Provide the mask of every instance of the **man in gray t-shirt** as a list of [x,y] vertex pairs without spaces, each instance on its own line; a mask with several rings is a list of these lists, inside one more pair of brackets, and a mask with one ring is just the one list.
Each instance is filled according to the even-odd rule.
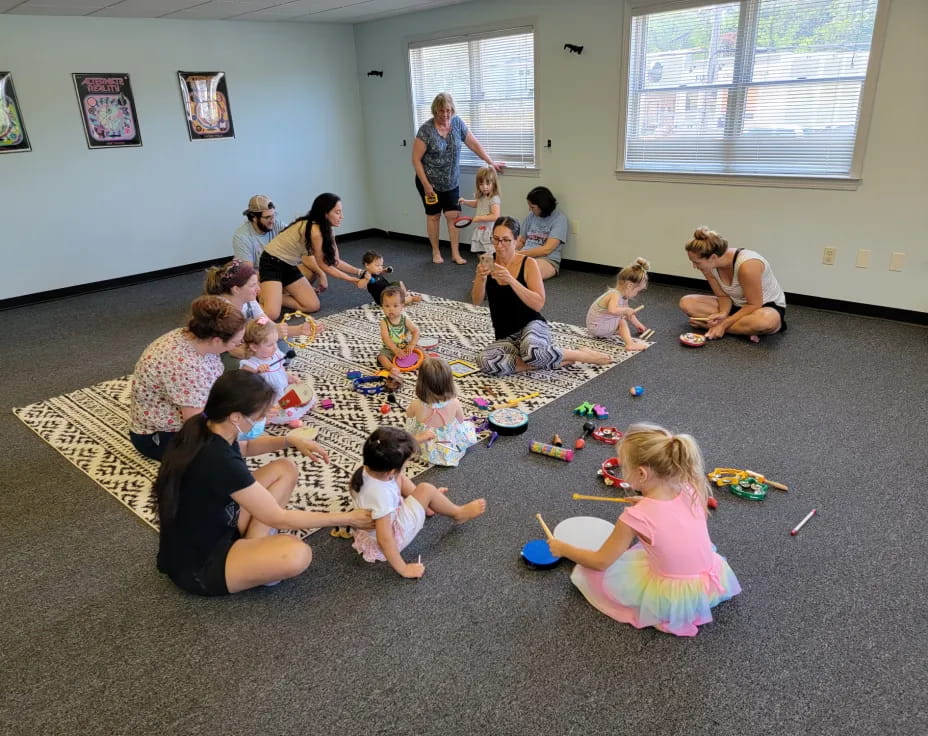
[[252,264],[257,271],[261,254],[268,243],[280,233],[280,227],[277,221],[274,203],[267,197],[263,195],[255,195],[249,201],[248,205],[243,214],[248,220],[237,228],[233,234],[232,244],[234,257]]

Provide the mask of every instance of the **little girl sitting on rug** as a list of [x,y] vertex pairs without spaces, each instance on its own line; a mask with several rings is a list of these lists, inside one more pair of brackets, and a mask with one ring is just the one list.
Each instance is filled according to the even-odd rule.
[[246,358],[240,361],[240,368],[251,373],[255,373],[275,389],[276,410],[267,420],[273,424],[286,424],[294,428],[302,426],[301,417],[314,407],[315,397],[302,405],[283,408],[277,403],[287,392],[290,385],[299,383],[300,379],[284,368],[285,356],[278,347],[278,326],[266,317],[250,320],[246,325],[243,340]]
[[382,341],[382,348],[377,359],[382,368],[389,372],[392,377],[397,380],[402,380],[402,373],[394,364],[394,357],[405,358],[414,350],[419,338],[419,330],[413,321],[404,315],[404,297],[403,290],[398,286],[389,286],[382,293],[381,300],[384,316],[380,323],[380,329]]
[[417,397],[407,407],[406,429],[419,441],[425,459],[432,464],[447,466],[457,466],[468,448],[478,441],[473,423],[465,419],[462,405],[456,397],[457,392],[450,366],[443,360],[429,357],[425,359],[419,369],[415,392]]
[[355,530],[353,546],[367,562],[386,561],[404,578],[420,578],[426,569],[421,563],[406,563],[401,555],[402,550],[411,542],[423,527],[426,509],[430,506],[438,513],[463,523],[485,512],[486,502],[482,497],[459,507],[444,495],[447,490],[428,483],[413,484],[403,472],[406,461],[417,452],[417,442],[407,431],[393,427],[380,427],[369,436],[363,447],[363,467],[356,471],[350,481],[351,495],[358,509],[369,509],[374,523],[375,534]]
[[594,337],[608,337],[618,333],[628,351],[639,351],[646,348],[647,344],[641,341],[632,339],[628,325],[629,320],[641,335],[647,329],[637,318],[635,310],[628,306],[628,301],[636,296],[647,287],[647,272],[651,266],[645,258],[637,258],[635,262],[621,270],[617,276],[616,284],[595,300],[589,309],[586,318],[586,327]]
[[[713,621],[710,609],[738,594],[742,588],[725,559],[716,553],[707,529],[707,504],[709,492],[701,454],[695,440],[690,435],[674,435],[655,425],[637,424],[629,427],[617,449],[624,479],[643,496],[621,514],[611,534],[598,550],[583,549],[552,538],[549,542],[551,554],[578,562],[570,579],[592,605],[610,617],[638,628],[651,627],[679,636],[695,636],[700,625]],[[629,548],[636,535],[639,541]]]

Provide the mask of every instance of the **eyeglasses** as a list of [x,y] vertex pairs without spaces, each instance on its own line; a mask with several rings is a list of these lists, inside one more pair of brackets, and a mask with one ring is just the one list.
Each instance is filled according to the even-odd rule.
[[493,235],[492,239],[493,245],[510,245],[515,241],[511,238],[500,238]]

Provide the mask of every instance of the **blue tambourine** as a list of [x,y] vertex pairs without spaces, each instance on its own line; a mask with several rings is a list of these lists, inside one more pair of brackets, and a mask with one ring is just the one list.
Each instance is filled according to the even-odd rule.
[[543,539],[539,539],[530,541],[523,546],[521,552],[521,558],[528,567],[538,570],[550,569],[556,566],[560,562],[562,558],[553,556],[547,541]]
[[385,389],[384,382],[384,377],[375,375],[373,376],[363,376],[353,380],[353,386],[354,390],[364,395],[374,395],[383,393]]

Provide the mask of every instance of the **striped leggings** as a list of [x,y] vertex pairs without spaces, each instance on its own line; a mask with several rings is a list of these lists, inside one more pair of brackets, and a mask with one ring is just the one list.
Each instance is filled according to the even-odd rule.
[[535,369],[542,370],[557,369],[563,360],[563,352],[552,342],[549,325],[545,321],[535,320],[530,322],[519,332],[491,344],[480,353],[479,360],[481,370],[488,375],[501,376],[510,375],[516,371],[517,359],[521,357],[526,364]]

